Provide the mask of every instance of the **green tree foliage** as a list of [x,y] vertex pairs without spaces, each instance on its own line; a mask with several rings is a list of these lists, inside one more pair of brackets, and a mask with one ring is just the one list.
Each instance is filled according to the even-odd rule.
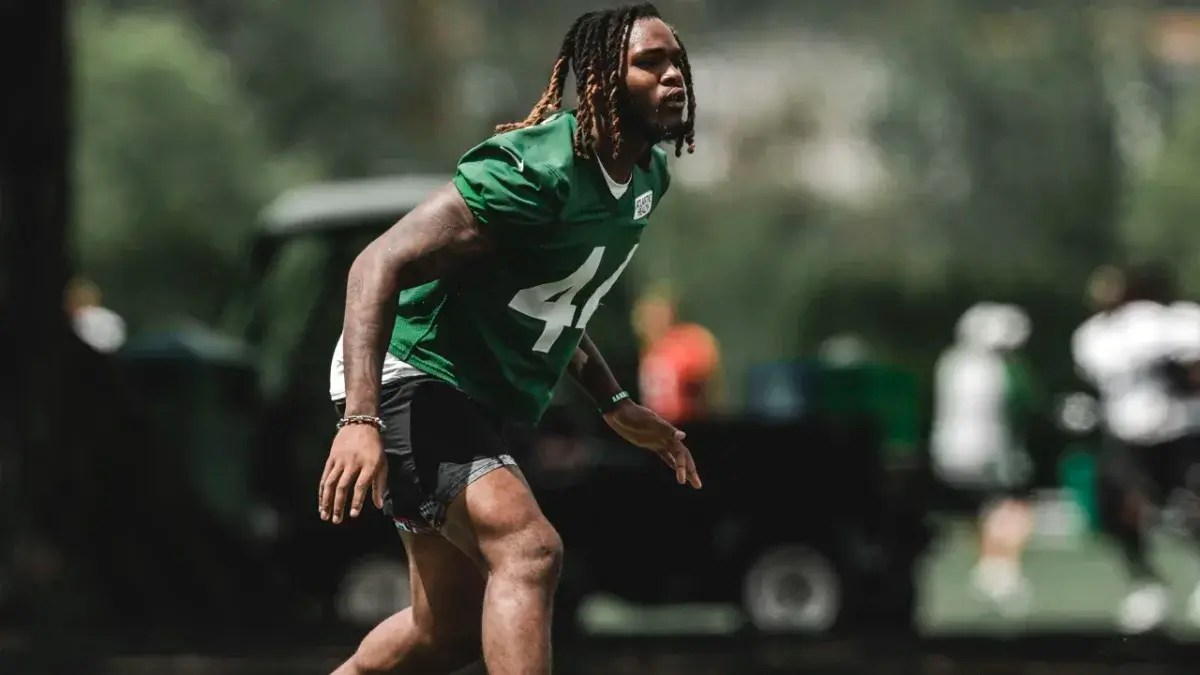
[[1146,174],[1136,184],[1130,195],[1130,213],[1122,223],[1121,233],[1131,257],[1158,260],[1170,263],[1184,292],[1193,298],[1200,294],[1200,166],[1200,100],[1193,99],[1184,104],[1181,114],[1161,154]]
[[76,19],[77,112],[75,246],[80,270],[100,284],[107,304],[126,316],[135,329],[157,321],[186,317],[207,322],[215,321],[237,284],[258,209],[280,185],[286,172],[266,154],[256,118],[236,87],[229,62],[184,21],[166,13],[109,14],[83,10]]
[[1113,114],[1089,14],[1060,7],[1034,12],[979,14],[937,2],[900,25],[889,48],[896,61],[897,84],[890,105],[880,114],[877,139],[893,162],[893,173],[901,182],[890,227],[907,234],[882,255],[907,258],[895,251],[915,248],[924,252],[898,276],[884,260],[864,265],[865,275],[830,279],[830,293],[822,293],[812,312],[818,320],[839,320],[860,327],[877,343],[887,345],[893,355],[927,372],[934,356],[949,340],[956,317],[972,302],[997,298],[1021,302],[1031,313],[1036,331],[1029,348],[1039,370],[1062,383],[1071,377],[1067,348],[1069,335],[1085,311],[1081,303],[1083,281],[1096,265],[1116,255],[1116,210],[1122,184],[1122,163],[1116,144]]
[[377,173],[410,170],[450,171],[456,158],[484,127],[463,116],[475,104],[494,100],[496,93],[474,85],[469,61],[483,62],[494,31],[486,23],[500,11],[493,7],[491,12],[469,0],[405,0],[401,2],[346,2],[342,0],[307,0],[298,3],[273,0],[105,0],[108,6],[125,12],[164,8],[193,22],[235,67],[233,73],[246,98],[261,117],[264,140],[273,151],[320,156],[325,172],[331,177],[356,178]]
[[1018,301],[1031,312],[1036,332],[1029,348],[1036,366],[1061,383],[1071,377],[1068,336],[1083,314],[1082,284],[1089,271],[1115,254],[1115,211],[1121,188],[1122,164],[1116,148],[1113,114],[1089,16],[1062,8],[1035,12],[979,14],[951,2],[932,2],[869,27],[870,42],[889,71],[889,95],[875,117],[873,140],[888,168],[888,187],[870,205],[847,208],[799,188],[787,192],[755,188],[750,163],[734,171],[738,182],[704,194],[674,195],[647,236],[637,271],[645,278],[669,277],[685,290],[687,316],[707,323],[723,341],[735,393],[743,367],[757,360],[812,355],[829,336],[851,332],[864,337],[877,356],[928,374],[938,352],[952,339],[954,322],[968,305],[983,300]]

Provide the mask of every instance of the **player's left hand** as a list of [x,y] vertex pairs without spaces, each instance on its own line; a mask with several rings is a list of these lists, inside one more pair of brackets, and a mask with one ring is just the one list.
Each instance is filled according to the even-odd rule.
[[612,410],[604,414],[604,419],[612,429],[629,442],[657,454],[667,466],[675,471],[677,482],[682,485],[686,483],[699,490],[702,486],[692,455],[683,442],[686,435],[648,408],[637,404],[627,399],[619,404]]

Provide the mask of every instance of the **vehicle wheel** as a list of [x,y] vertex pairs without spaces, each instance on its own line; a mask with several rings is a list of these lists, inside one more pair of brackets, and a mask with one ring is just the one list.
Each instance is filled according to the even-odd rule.
[[842,599],[841,580],[834,565],[828,556],[808,546],[797,544],[787,544],[766,549],[755,558],[747,568],[743,578],[742,605],[754,627],[761,631],[812,634],[825,633],[833,627],[841,610]]
[[411,605],[410,575],[406,562],[375,555],[354,560],[344,575],[337,591],[336,608],[339,619],[356,625],[373,625],[387,617]]

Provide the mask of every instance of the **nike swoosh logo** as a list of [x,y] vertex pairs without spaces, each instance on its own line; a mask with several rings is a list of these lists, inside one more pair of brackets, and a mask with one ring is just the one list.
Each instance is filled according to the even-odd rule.
[[500,146],[506,153],[513,157],[516,162],[518,172],[523,172],[524,162],[523,158],[518,157],[517,155],[506,147]]

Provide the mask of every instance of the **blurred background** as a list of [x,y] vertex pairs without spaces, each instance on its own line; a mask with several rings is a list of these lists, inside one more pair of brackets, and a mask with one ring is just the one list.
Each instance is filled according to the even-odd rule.
[[[621,379],[644,401],[687,429],[706,489],[682,495],[645,455],[616,441],[572,384],[563,384],[544,422],[517,441],[523,466],[567,546],[556,653],[561,673],[773,673],[1184,672],[1200,643],[1200,558],[1189,460],[1200,425],[1190,303],[1200,298],[1200,1],[658,0],[688,47],[697,103],[697,152],[671,161],[674,183],[632,263],[588,328]],[[327,397],[329,359],[340,329],[346,271],[359,249],[452,174],[458,158],[500,123],[524,118],[544,88],[563,33],[578,13],[615,2],[502,0],[48,0],[0,3],[0,333],[5,397],[0,432],[0,671],[18,673],[328,673],[373,623],[409,601],[402,545],[379,513],[337,530],[318,521],[312,500],[337,417]],[[1152,428],[1150,437],[1118,433],[1112,416],[1131,372],[1164,367],[1157,402],[1128,413]],[[1107,469],[1114,446],[1144,458],[1166,452],[1132,532],[1126,506],[1143,494],[1138,467]],[[1112,324],[1132,302],[1163,309]],[[1161,294],[1142,293],[1150,263]]]

